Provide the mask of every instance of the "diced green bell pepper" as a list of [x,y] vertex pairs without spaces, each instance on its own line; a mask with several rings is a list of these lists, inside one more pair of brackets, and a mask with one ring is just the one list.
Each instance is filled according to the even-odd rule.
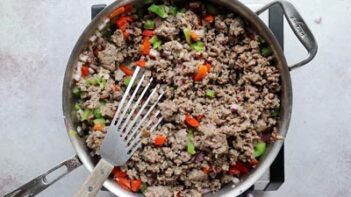
[[93,114],[95,118],[102,118],[101,108],[100,110],[100,108],[96,108],[95,110],[94,108]]
[[105,126],[106,122],[107,121],[103,118],[100,118],[93,120],[94,125],[98,124],[102,124],[100,125]]
[[82,116],[81,117],[81,121],[84,121],[88,119],[91,114],[91,110],[87,109],[85,111],[84,109]]
[[271,56],[273,52],[271,47],[263,47],[261,50],[261,52],[262,56],[266,57]]
[[204,51],[205,49],[203,42],[199,41],[197,41],[197,42],[192,44],[191,47],[197,51],[198,52]]
[[191,35],[190,37],[191,30],[188,28],[184,28],[183,31],[186,41],[190,46],[191,43]]
[[153,48],[158,49],[160,49],[162,44],[162,41],[158,39],[158,38],[155,34],[150,40],[150,42],[153,46]]
[[168,10],[167,6],[163,5],[159,5],[153,4],[148,8],[148,12],[149,11],[157,15],[162,18],[167,18],[168,16]]
[[143,27],[145,28],[143,29],[154,29],[155,27],[155,22],[151,20],[146,20]]
[[254,155],[255,157],[259,157],[265,153],[266,149],[266,143],[264,142],[258,142],[254,147]]
[[172,15],[176,15],[178,11],[178,8],[174,6],[169,6],[169,13]]
[[124,81],[124,85],[127,86],[128,86],[131,80],[131,76],[129,76],[125,78]]
[[187,138],[187,151],[190,155],[194,155],[196,154],[194,142],[193,144],[193,133],[190,129],[190,131],[188,131]]
[[215,96],[215,91],[209,89],[207,90],[206,91],[206,96],[209,98],[214,98]]
[[148,187],[146,183],[142,183],[140,190],[141,193],[144,193],[147,189]]
[[80,97],[80,92],[81,94],[79,87],[78,86],[74,86],[72,90],[72,92],[73,96],[78,97]]

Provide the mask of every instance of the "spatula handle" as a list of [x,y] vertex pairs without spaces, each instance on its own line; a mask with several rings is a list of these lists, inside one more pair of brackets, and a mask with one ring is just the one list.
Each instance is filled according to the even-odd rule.
[[113,170],[114,166],[102,158],[88,177],[75,195],[75,197],[95,197],[98,192],[101,188],[103,184]]

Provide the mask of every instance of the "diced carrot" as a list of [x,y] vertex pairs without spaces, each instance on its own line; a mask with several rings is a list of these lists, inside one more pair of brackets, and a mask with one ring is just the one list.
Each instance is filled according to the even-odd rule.
[[128,4],[124,6],[126,14],[127,13],[128,13],[132,11],[133,7],[131,4]]
[[154,144],[158,146],[159,146],[163,145],[166,141],[166,136],[162,135],[157,135],[154,140]]
[[195,117],[196,119],[196,120],[200,122],[204,116],[202,113],[201,115],[199,115]]
[[153,36],[154,32],[151,30],[144,30],[142,34],[145,36],[148,36],[149,37]]
[[205,16],[205,21],[208,23],[212,23],[214,21],[214,17],[212,15],[209,15]]
[[194,118],[190,115],[186,115],[185,118],[185,123],[190,126],[193,127],[197,128],[198,126],[199,128],[200,123]]
[[120,86],[116,84],[114,87],[115,91],[120,91],[121,89],[121,87]]
[[146,61],[144,60],[138,60],[140,61],[136,61],[136,65],[142,68],[144,68],[146,63]]
[[117,183],[123,188],[127,190],[130,190],[131,186],[131,183],[129,179],[121,177],[117,177],[116,180]]
[[205,174],[208,174],[210,172],[211,168],[210,166],[205,166],[207,167],[203,167],[202,170]]
[[125,74],[129,76],[133,75],[133,71],[129,68],[126,66],[122,64],[118,67],[125,73]]
[[118,28],[123,31],[124,31],[128,28],[129,24],[129,22],[132,22],[133,20],[131,16],[121,16],[121,17],[117,19],[115,23]]
[[207,75],[208,71],[208,70],[207,66],[203,65],[201,65],[196,73],[195,72],[194,79],[196,81],[200,81]]
[[137,179],[133,180],[131,182],[131,190],[134,192],[138,192],[141,188],[141,181]]
[[252,166],[254,166],[257,165],[259,163],[257,159],[252,159],[247,162]]
[[194,41],[198,41],[199,40],[199,36],[198,35],[195,31],[191,31],[190,34],[191,39]]
[[93,129],[97,131],[102,131],[103,129],[103,125],[100,123],[98,123],[94,125]]
[[211,69],[211,65],[208,63],[203,64],[207,67],[208,71],[209,73]]
[[124,31],[123,34],[125,39],[128,40],[129,36],[129,33],[126,31]]
[[84,64],[81,69],[81,73],[83,77],[85,77],[89,75],[89,70],[88,66]]
[[119,168],[121,167],[115,167],[112,172],[114,178],[126,178],[127,176],[128,175]]
[[150,39],[149,37],[145,37],[141,47],[141,51],[143,55],[148,55],[150,52],[151,46]]
[[234,175],[244,175],[248,173],[249,172],[249,168],[244,164],[243,163],[238,161],[235,165],[230,166],[230,168],[228,172],[229,174]]
[[121,14],[125,12],[125,7],[118,7],[120,8],[116,8],[112,13],[111,11],[110,18],[112,18]]

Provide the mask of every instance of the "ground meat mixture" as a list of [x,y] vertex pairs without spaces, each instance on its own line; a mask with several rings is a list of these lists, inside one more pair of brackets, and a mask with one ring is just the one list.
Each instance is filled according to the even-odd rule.
[[[154,82],[160,85],[166,94],[157,106],[164,120],[153,132],[142,130],[142,145],[125,165],[119,168],[131,182],[139,180],[144,188],[129,188],[134,191],[142,190],[144,195],[150,197],[201,196],[205,193],[218,191],[225,184],[238,185],[241,177],[256,166],[266,144],[281,138],[278,133],[277,125],[279,118],[280,73],[275,63],[271,48],[255,31],[251,29],[249,24],[237,15],[217,6],[202,2],[188,2],[182,5],[171,4],[172,1],[163,1],[131,9],[124,8],[122,13],[107,20],[91,39],[88,47],[81,53],[74,78],[75,82],[73,93],[76,98],[75,108],[81,136],[86,138],[86,144],[92,151],[92,155],[98,156],[100,147],[107,131],[107,127],[114,115],[132,72],[138,66],[142,66],[147,80],[154,77]],[[162,144],[155,141],[162,135]]]

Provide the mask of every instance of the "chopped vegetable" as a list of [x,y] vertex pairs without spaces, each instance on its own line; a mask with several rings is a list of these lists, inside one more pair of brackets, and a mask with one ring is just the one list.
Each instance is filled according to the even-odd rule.
[[208,23],[213,23],[214,21],[214,17],[212,15],[209,15],[205,16],[204,20]]
[[183,31],[186,41],[188,44],[191,44],[191,35],[190,37],[191,30],[188,28],[184,28]]
[[260,36],[258,36],[258,42],[261,44],[263,44],[267,42]]
[[137,179],[133,180],[131,182],[131,189],[133,192],[137,192],[141,189],[141,185],[142,185],[141,181]]
[[85,77],[89,75],[89,70],[88,66],[84,65],[83,65],[81,69],[81,73],[83,77]]
[[166,141],[166,136],[162,135],[157,135],[154,140],[154,144],[158,146],[162,146]]
[[187,151],[190,155],[194,155],[196,154],[194,142],[193,144],[193,134],[191,130],[190,130],[187,135]]
[[206,76],[208,72],[208,68],[206,66],[202,65],[201,65],[198,70],[196,74],[195,72],[194,79],[196,81],[200,81]]
[[272,117],[278,117],[280,114],[280,109],[278,108],[276,108],[271,114]]
[[123,188],[127,190],[130,190],[131,187],[131,183],[129,179],[122,177],[117,177],[116,180],[117,183]]
[[211,67],[213,67],[208,63],[203,64],[207,67],[209,73],[211,71]]
[[168,7],[164,5],[159,5],[153,4],[148,8],[148,12],[149,11],[157,15],[162,18],[167,18],[168,16]]
[[247,162],[252,166],[254,166],[258,164],[259,163],[258,160],[254,159],[251,159]]
[[194,41],[198,41],[199,40],[199,36],[195,31],[191,31],[190,34],[191,39]]
[[238,161],[237,163],[236,161],[236,164],[232,166],[230,166],[230,168],[228,172],[229,174],[234,175],[244,175],[248,173],[249,172],[249,168],[244,164]]
[[102,118],[101,108],[100,110],[100,108],[96,108],[95,110],[94,108],[93,114],[95,118]]
[[144,68],[146,64],[146,61],[144,60],[140,60],[135,62],[137,66],[142,67],[140,68]]
[[94,120],[93,121],[94,125],[99,124],[100,124],[104,127],[105,127],[106,121],[104,118],[98,118]]
[[124,85],[127,86],[128,86],[131,80],[131,76],[129,76],[125,78],[124,81]]
[[217,9],[214,5],[210,3],[206,3],[206,7],[209,14],[213,15],[217,15],[218,14],[218,10]]
[[145,22],[143,27],[146,29],[154,29],[155,27],[155,22],[151,20],[146,20],[146,22]]
[[93,129],[96,131],[102,131],[104,127],[103,126],[101,123],[98,123],[94,125]]
[[209,98],[214,98],[215,96],[215,91],[209,89],[207,90],[206,91],[206,96]]
[[105,79],[101,78],[96,78],[96,81],[98,85],[99,83],[99,87],[102,89],[104,89],[107,82]]
[[95,77],[93,78],[88,78],[86,81],[87,84],[90,85],[97,85],[97,83],[98,83],[96,78]]
[[126,14],[127,13],[128,13],[132,11],[133,10],[133,6],[130,4],[128,4],[124,6]]
[[172,15],[176,15],[178,11],[178,8],[173,6],[169,6],[169,13]]
[[110,18],[112,18],[121,14],[125,12],[125,7],[122,6],[122,7],[117,8],[113,11],[112,12],[110,15]]
[[194,118],[190,115],[186,115],[185,118],[185,122],[188,126],[195,127],[195,128],[199,127],[200,123]]
[[143,55],[149,55],[151,47],[150,39],[149,37],[145,37],[142,44],[141,49]]
[[195,117],[197,121],[198,119],[199,123],[204,117],[204,115],[202,114],[200,115],[198,115]]
[[156,35],[154,35],[150,40],[150,41],[153,46],[153,48],[157,49],[161,49],[160,48],[162,44],[161,39],[160,41]]
[[147,190],[147,185],[144,183],[142,183],[141,187],[140,192],[143,193]]
[[211,169],[211,167],[209,166],[205,166],[207,167],[203,167],[202,170],[205,174],[209,174],[209,173]]
[[199,41],[198,41],[195,43],[191,44],[191,47],[197,51],[200,52],[205,50],[205,48],[203,42]]
[[127,176],[128,175],[119,168],[121,167],[115,167],[112,172],[114,178],[126,178]]
[[255,157],[259,157],[265,153],[266,149],[266,143],[264,142],[258,142],[254,147],[254,155]]
[[153,3],[153,0],[144,0],[145,5],[146,4],[150,4]]
[[78,97],[79,97],[81,92],[80,91],[79,87],[78,86],[74,86],[72,90],[72,92],[73,96]]
[[84,121],[88,119],[91,114],[91,111],[87,109],[88,110],[84,110],[82,116],[81,117],[81,121]]
[[261,52],[262,56],[267,57],[271,55],[272,55],[273,52],[272,51],[271,47],[265,47],[261,49]]
[[125,74],[129,76],[133,75],[133,70],[132,70],[123,64],[122,63],[119,67]]
[[129,26],[129,22],[133,21],[133,20],[131,16],[121,16],[121,17],[117,19],[115,23],[116,25],[120,30],[124,32],[128,27]]
[[74,107],[74,108],[76,111],[81,110],[80,104],[78,103],[76,103]]
[[150,30],[144,30],[142,34],[145,36],[149,37],[153,36],[154,32]]

